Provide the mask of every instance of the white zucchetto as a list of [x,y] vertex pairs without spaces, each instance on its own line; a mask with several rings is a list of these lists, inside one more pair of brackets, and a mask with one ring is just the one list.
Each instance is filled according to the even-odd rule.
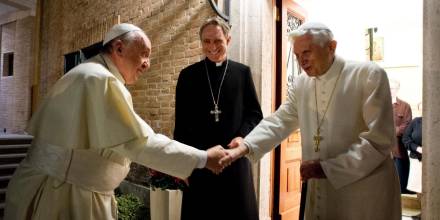
[[288,37],[289,41],[293,42],[295,38],[299,36],[304,34],[309,31],[313,32],[324,31],[328,32],[333,38],[333,34],[329,27],[322,23],[318,22],[306,22],[298,27],[298,29],[296,29],[290,32]]
[[104,38],[103,45],[107,44],[107,43],[116,38],[122,35],[132,31],[143,31],[140,28],[132,24],[125,23],[121,23],[121,24],[114,25],[106,34]]
[[318,22],[307,22],[303,24],[296,30],[300,31],[315,30],[326,30],[331,31],[325,24]]

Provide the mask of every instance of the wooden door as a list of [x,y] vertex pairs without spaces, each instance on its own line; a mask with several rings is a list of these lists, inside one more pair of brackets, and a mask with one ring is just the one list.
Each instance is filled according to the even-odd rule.
[[[275,167],[279,170],[275,170],[275,178],[279,177],[279,186],[274,192],[279,194],[273,196],[278,199],[278,206],[275,200],[274,208],[279,209],[274,211],[274,219],[289,220],[294,220],[298,219],[300,202],[301,188],[300,175],[299,171],[301,160],[301,143],[299,131],[294,131],[286,140],[282,142],[280,148],[275,153]],[[304,21],[306,14],[304,9],[292,0],[279,0],[277,6],[279,14],[277,17],[277,29],[276,33],[277,45],[276,90],[277,107],[286,99],[288,86],[292,83],[299,74],[301,70],[298,65],[288,38],[288,33],[292,30],[296,29]]]

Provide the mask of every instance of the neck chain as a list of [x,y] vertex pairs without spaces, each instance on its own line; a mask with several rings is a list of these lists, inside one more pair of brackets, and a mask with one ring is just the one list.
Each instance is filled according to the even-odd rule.
[[205,60],[204,65],[205,63],[205,68],[208,81],[212,99],[214,104],[214,110],[212,110],[211,109],[210,114],[213,114],[215,118],[215,122],[219,122],[219,114],[223,113],[219,110],[219,108],[218,107],[220,94],[221,92],[222,84],[223,84],[226,73],[228,66],[228,60],[226,60],[226,66],[223,74],[222,79],[219,86],[217,97],[217,99],[214,98],[214,95],[211,83],[207,65]]
[[317,152],[321,149],[319,149],[320,141],[324,139],[323,138],[320,134],[320,130],[322,125],[327,111],[329,107],[333,97],[334,92],[339,80],[341,73],[339,73],[331,93],[329,100],[322,116],[321,120],[319,120],[318,106],[317,95],[317,85],[316,87],[317,82],[316,81],[318,79],[315,79],[315,99],[316,115],[317,126],[316,133],[313,137],[315,148],[315,152]]

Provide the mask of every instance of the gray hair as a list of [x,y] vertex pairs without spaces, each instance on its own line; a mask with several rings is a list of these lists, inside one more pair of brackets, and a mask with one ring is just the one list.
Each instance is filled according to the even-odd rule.
[[321,23],[311,22],[307,23],[305,23],[295,30],[290,33],[289,37],[293,43],[294,42],[296,38],[306,35],[311,35],[314,43],[322,47],[324,47],[326,43],[327,43],[333,40],[334,38],[332,31],[325,25]]
[[230,29],[231,29],[230,25],[226,23],[226,22],[221,19],[217,17],[213,17],[206,20],[202,25],[199,30],[199,36],[202,41],[202,33],[205,28],[209,25],[213,25],[221,27],[222,31],[226,38],[229,36]]
[[131,31],[124,34],[113,39],[104,45],[101,51],[108,54],[112,52],[113,48],[113,42],[119,40],[121,40],[124,44],[129,45],[135,41],[140,37],[146,34],[142,31]]

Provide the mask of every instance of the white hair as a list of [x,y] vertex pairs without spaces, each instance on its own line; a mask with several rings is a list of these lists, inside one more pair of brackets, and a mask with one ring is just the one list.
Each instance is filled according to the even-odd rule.
[[321,23],[315,22],[307,22],[302,25],[297,29],[289,33],[289,38],[292,43],[294,42],[297,37],[303,36],[307,34],[311,35],[314,43],[322,47],[327,43],[333,40],[333,34],[331,30],[325,25]]

